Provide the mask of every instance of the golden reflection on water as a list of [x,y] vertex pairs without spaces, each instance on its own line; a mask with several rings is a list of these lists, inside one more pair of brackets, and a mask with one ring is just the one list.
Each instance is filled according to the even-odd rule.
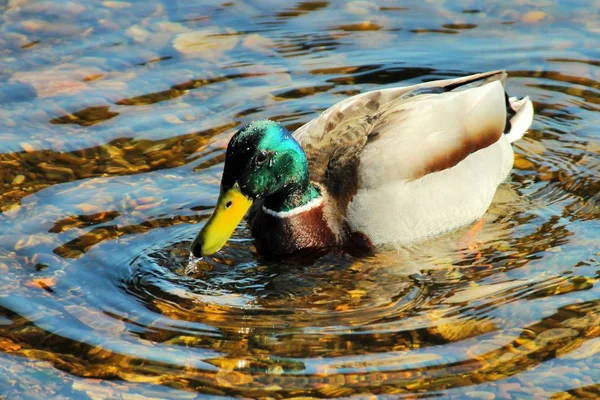
[[[469,1],[434,4],[378,2],[230,2],[212,5],[175,1],[76,3],[65,1],[32,2],[21,0],[2,6],[0,80],[0,184],[0,397],[15,398],[195,398],[207,395],[264,398],[374,396],[385,398],[442,396],[452,398],[597,398],[600,394],[598,265],[600,146],[599,136],[600,66],[597,41],[599,3],[554,2],[537,7],[520,2],[475,4]],[[241,124],[268,116],[293,130],[342,98],[374,88],[443,78],[499,68],[509,69],[509,93],[532,96],[536,111],[535,125],[515,147],[515,169],[483,219],[474,225],[431,241],[405,248],[389,248],[367,258],[337,252],[321,257],[274,261],[256,255],[246,226],[241,226],[221,253],[194,264],[187,274],[189,242],[213,209],[227,140]]]

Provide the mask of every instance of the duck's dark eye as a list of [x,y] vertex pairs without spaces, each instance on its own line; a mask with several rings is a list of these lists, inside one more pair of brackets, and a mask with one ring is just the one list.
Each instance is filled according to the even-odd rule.
[[256,164],[258,165],[262,165],[268,158],[268,152],[264,151],[261,151],[256,157]]
[[229,209],[232,205],[232,201],[228,201],[225,206],[226,209]]

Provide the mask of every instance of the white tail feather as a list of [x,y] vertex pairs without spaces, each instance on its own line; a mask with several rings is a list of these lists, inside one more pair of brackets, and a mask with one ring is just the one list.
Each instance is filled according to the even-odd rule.
[[511,127],[511,131],[505,136],[511,144],[512,143],[522,138],[533,122],[533,118],[534,112],[532,103],[528,97],[518,99],[512,96],[509,100],[511,108],[517,113],[510,119]]

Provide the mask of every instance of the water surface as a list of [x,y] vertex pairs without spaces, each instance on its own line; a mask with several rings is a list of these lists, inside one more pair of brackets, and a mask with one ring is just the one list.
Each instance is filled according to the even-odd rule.
[[[390,2],[263,1],[201,2],[155,0],[87,2],[10,0],[1,5],[0,44],[0,321],[0,398],[132,398],[269,397],[430,397],[492,399],[600,396],[600,292],[598,288],[600,217],[600,3],[596,1]],[[266,261],[256,254],[246,225],[241,225],[221,253],[188,267],[188,246],[214,207],[228,138],[242,125],[258,118],[271,118],[294,130],[345,97],[369,90],[464,75],[494,69],[507,69],[511,95],[531,95],[537,113],[532,129],[515,146],[515,168],[485,217],[474,225],[428,242],[361,258],[338,252],[315,260]]]

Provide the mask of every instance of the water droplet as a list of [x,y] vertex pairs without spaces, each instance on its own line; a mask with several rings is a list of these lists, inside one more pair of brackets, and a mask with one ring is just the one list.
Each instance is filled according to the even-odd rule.
[[191,254],[190,253],[188,264],[185,269],[184,272],[186,275],[190,275],[196,272],[197,270],[197,263],[202,260],[202,257],[196,257]]

